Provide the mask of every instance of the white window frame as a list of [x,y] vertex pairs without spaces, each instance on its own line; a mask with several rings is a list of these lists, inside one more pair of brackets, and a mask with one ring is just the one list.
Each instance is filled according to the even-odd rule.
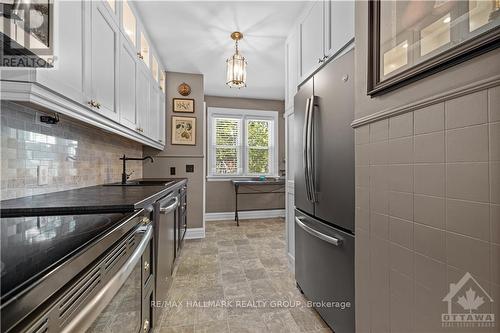
[[[223,108],[208,107],[208,125],[207,132],[208,150],[207,148],[208,157],[207,161],[208,165],[207,179],[216,180],[222,180],[259,177],[263,175],[267,177],[278,177],[279,171],[279,135],[278,112],[279,111]],[[240,139],[244,149],[239,152],[241,174],[235,175],[225,175],[214,174],[215,164],[215,153],[214,149],[215,143],[215,134],[214,129],[215,123],[214,119],[219,117],[224,118],[231,118],[240,120]],[[272,150],[270,165],[270,172],[267,174],[249,174],[247,162],[248,158],[247,141],[247,120],[264,120],[273,121],[273,125],[271,129],[271,134],[269,139]]]

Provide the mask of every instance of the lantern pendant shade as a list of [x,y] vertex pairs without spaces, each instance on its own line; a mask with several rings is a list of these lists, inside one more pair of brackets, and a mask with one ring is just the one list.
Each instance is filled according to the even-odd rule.
[[238,40],[244,36],[238,32],[232,32],[231,37],[235,42],[235,54],[228,59],[227,60],[226,83],[229,87],[233,88],[241,88],[246,87],[246,67],[247,63],[244,57],[239,53],[238,46]]

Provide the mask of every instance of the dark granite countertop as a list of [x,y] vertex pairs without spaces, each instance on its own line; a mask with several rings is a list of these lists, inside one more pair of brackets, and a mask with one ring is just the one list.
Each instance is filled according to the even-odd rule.
[[187,181],[183,178],[168,179],[148,178],[144,178],[139,180],[154,181],[163,181],[167,182],[172,181],[168,186],[158,185],[128,186],[111,186],[101,185],[37,195],[0,201],[0,213],[1,217],[15,217],[22,216],[80,214],[117,213],[133,212],[137,209],[143,208],[149,205],[165,195],[170,191]]

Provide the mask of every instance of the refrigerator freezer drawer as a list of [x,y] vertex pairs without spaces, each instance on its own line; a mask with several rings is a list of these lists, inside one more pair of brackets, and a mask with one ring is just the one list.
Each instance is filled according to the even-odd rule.
[[296,249],[295,254],[295,279],[308,300],[315,302],[324,302],[324,306],[314,306],[318,312],[325,321],[336,333],[351,332],[355,331],[354,284],[354,236],[325,224],[299,211],[296,211],[295,242]]

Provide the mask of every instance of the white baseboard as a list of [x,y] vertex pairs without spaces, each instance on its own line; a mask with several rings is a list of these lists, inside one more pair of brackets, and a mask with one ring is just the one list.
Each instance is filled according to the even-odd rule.
[[[238,212],[238,214],[240,219],[259,219],[270,218],[285,217],[285,209],[278,209],[276,210],[267,210],[245,211]],[[234,212],[219,212],[215,213],[205,213],[205,221],[230,220],[234,220]]]
[[202,228],[189,228],[187,229],[185,239],[196,239],[205,238],[205,230],[202,226]]

